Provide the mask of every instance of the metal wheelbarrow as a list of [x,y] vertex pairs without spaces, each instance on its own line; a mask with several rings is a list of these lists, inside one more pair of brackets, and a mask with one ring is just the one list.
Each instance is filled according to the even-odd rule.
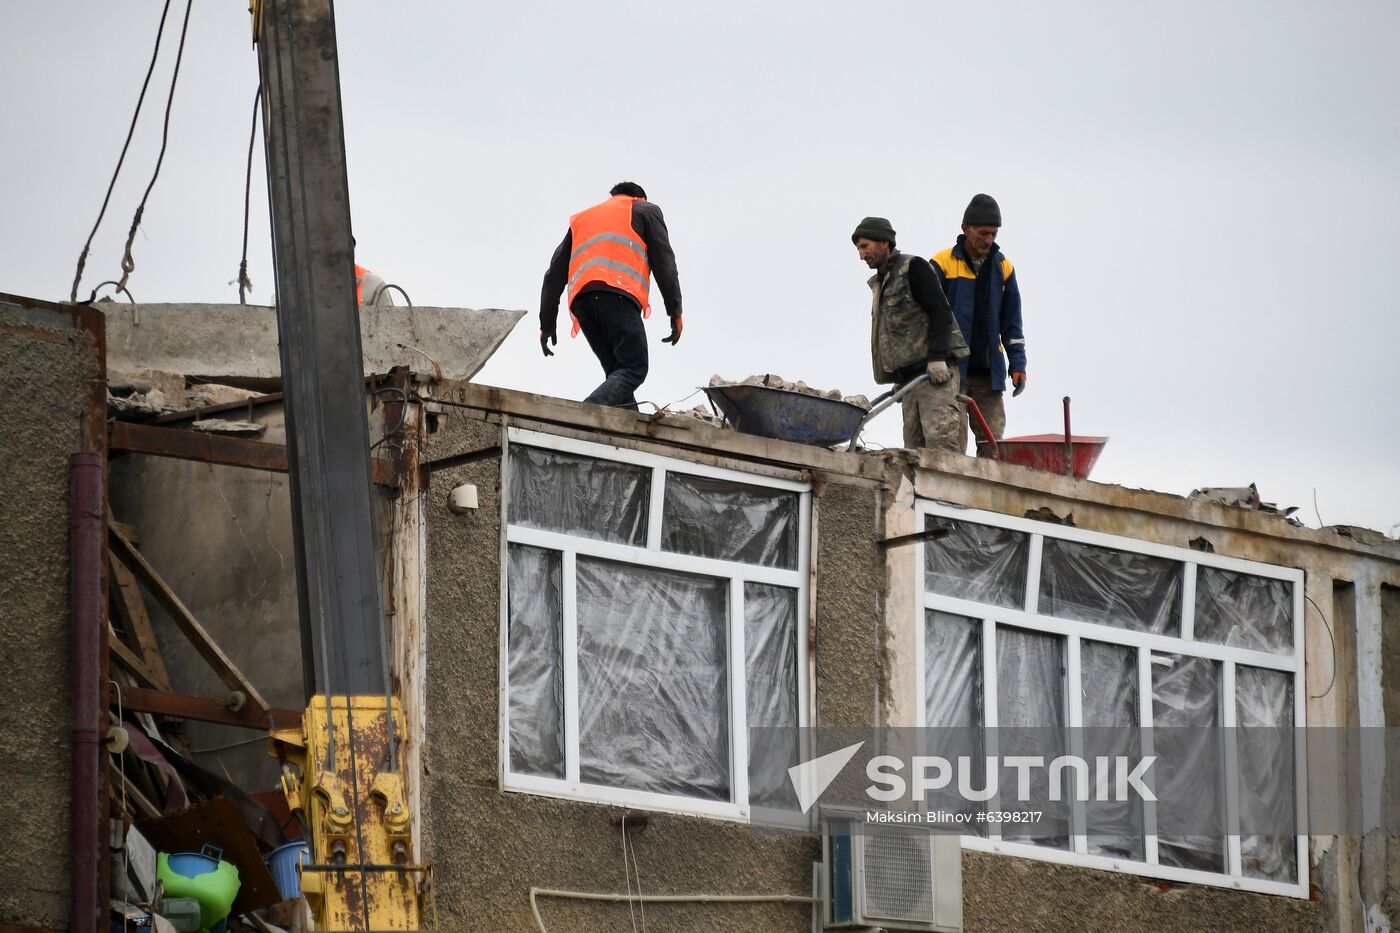
[[1070,396],[1063,397],[1064,429],[1063,435],[1049,434],[1021,436],[996,440],[975,401],[964,395],[958,395],[956,399],[966,405],[984,440],[992,449],[992,459],[1054,473],[1073,476],[1078,479],[1087,478],[1109,438],[1097,436],[1075,436],[1071,434],[1070,419]]
[[862,422],[865,410],[849,402],[763,385],[730,384],[702,387],[711,403],[738,432],[765,437],[824,446],[831,446],[846,441]]

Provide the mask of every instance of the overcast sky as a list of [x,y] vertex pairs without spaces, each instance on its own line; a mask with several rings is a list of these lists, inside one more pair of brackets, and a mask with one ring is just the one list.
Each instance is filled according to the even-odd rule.
[[[445,3],[336,3],[352,210],[360,259],[423,305],[526,308],[528,315],[478,378],[486,383],[581,399],[602,377],[585,341],[562,338],[558,356],[545,362],[537,347],[539,281],[571,213],[602,199],[616,180],[637,180],[667,215],[685,296],[685,337],[672,349],[659,305],[650,327],[653,372],[637,396],[663,404],[683,399],[711,377],[770,372],[842,392],[877,394],[870,375],[868,272],[849,241],[854,224],[867,213],[890,217],[902,249],[928,256],[952,244],[969,196],[986,190],[1003,206],[1002,248],[1017,268],[1024,304],[1030,386],[1008,405],[1007,435],[1059,430],[1061,396],[1072,395],[1075,432],[1111,436],[1095,479],[1183,494],[1196,486],[1257,484],[1264,499],[1302,507],[1299,518],[1395,531],[1400,523],[1400,432],[1396,409],[1400,319],[1391,278],[1400,246],[1400,5],[1393,2],[1012,3]],[[6,3],[6,87],[0,109],[9,138],[0,167],[0,290],[63,301],[121,146],[155,37],[159,0]],[[163,171],[146,211],[129,289],[141,301],[236,301],[245,157],[257,71],[244,2],[200,0],[193,11]],[[164,48],[128,160],[88,266],[83,291],[118,274],[122,242],[159,147],[161,117],[184,3],[173,1]],[[250,267],[256,301],[272,303],[273,285],[260,137],[255,155]],[[899,414],[890,410],[868,435],[875,443],[899,444]]]

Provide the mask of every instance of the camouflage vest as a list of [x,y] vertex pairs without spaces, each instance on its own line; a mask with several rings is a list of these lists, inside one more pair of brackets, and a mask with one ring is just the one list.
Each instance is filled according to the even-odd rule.
[[[892,251],[887,269],[883,277],[878,273],[867,281],[872,291],[872,329],[871,342],[874,379],[878,385],[900,382],[900,371],[915,364],[922,366],[928,361],[928,335],[929,315],[912,295],[908,273],[913,256]],[[947,345],[949,360],[961,359],[969,354],[955,319],[950,315],[951,329]]]

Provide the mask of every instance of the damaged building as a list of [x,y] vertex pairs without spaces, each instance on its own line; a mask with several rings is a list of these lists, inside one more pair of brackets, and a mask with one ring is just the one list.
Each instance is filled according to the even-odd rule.
[[[644,918],[650,930],[805,930],[836,926],[831,850],[819,833],[758,831],[752,809],[768,792],[753,729],[1193,727],[1383,728],[1400,718],[1400,544],[1362,529],[1307,529],[1247,498],[1167,495],[931,451],[851,451],[760,437],[670,413],[642,414],[474,384],[471,380],[522,313],[368,308],[363,323],[377,549],[392,689],[404,713],[390,744],[407,763],[404,796],[427,929],[615,931]],[[262,862],[303,832],[281,789],[306,700],[274,318],[269,309],[217,306],[62,305],[0,295],[0,372],[5,383],[2,612],[6,813],[18,841],[3,854],[0,930],[68,930],[75,898],[141,900],[138,845],[168,853],[216,845],[244,879],[232,914],[291,929],[299,916]],[[1033,837],[989,823],[961,835],[959,922],[964,929],[1374,930],[1400,919],[1400,855],[1381,814],[1385,762],[1358,752],[1363,777],[1339,786],[1301,750],[1263,761],[1236,748],[1223,756],[1224,784],[1187,798],[1164,791],[1118,835],[1092,834],[1074,806],[1049,814],[1059,830]],[[899,928],[935,929],[934,891],[868,889],[862,910]],[[1242,815],[1263,810],[1294,820],[1291,833],[1242,833]],[[1208,813],[1218,832],[1169,833],[1172,806]],[[1308,808],[1336,799],[1350,831],[1314,831]],[[306,894],[356,879],[302,872]],[[907,875],[927,874],[926,853],[907,853]]]

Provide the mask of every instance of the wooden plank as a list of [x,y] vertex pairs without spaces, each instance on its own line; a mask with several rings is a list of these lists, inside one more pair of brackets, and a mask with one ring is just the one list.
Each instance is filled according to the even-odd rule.
[[287,449],[281,445],[184,429],[160,427],[117,421],[111,424],[110,449],[279,472],[287,472]]
[[113,552],[151,593],[167,612],[180,630],[229,689],[242,691],[247,699],[248,707],[256,711],[260,718],[265,715],[270,706],[242,673],[232,662],[188,609],[131,543],[114,528],[109,526],[109,536],[113,544]]
[[[112,582],[116,592],[115,607],[126,631],[135,641],[141,659],[154,677],[152,685],[167,692],[173,687],[136,579],[108,548],[109,562]],[[123,529],[118,530],[126,537]]]
[[301,721],[304,711],[282,708],[271,708],[261,717],[247,706],[237,711],[231,710],[220,700],[160,690],[132,686],[123,688],[122,697],[124,709],[218,724],[264,730],[293,727]]
[[143,660],[117,636],[115,632],[109,629],[108,645],[110,652],[116,656],[120,663],[146,683],[157,686],[157,675],[147,667]]
[[[287,447],[281,445],[179,428],[170,428],[116,421],[111,423],[109,446],[112,451],[122,451],[282,473],[288,472]],[[391,461],[371,457],[371,478],[376,485],[398,486],[397,469]]]

